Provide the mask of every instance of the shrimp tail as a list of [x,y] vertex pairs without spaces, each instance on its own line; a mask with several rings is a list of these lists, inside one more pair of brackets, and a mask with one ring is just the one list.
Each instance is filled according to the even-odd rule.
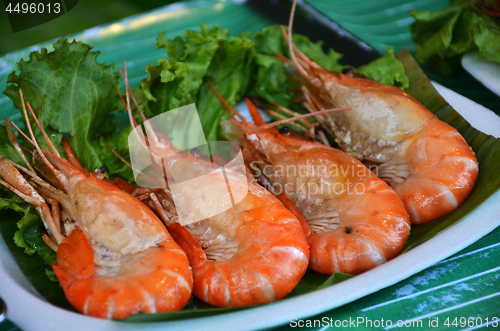
[[447,124],[437,119],[431,119],[422,130],[415,135],[415,140],[408,148],[406,154],[410,175],[401,183],[394,185],[394,189],[400,196],[414,224],[424,224],[450,213],[464,203],[472,190],[478,174],[478,163],[473,151],[462,136],[455,130]]
[[291,55],[292,62],[295,67],[304,78],[311,82],[314,77],[313,69],[323,69],[309,58],[294,45],[291,36],[291,30],[292,28],[290,24],[288,34],[284,26],[280,26],[282,33],[287,44]]
[[[193,294],[211,305],[222,307],[240,306],[260,303],[264,303],[281,299],[293,289],[305,273],[309,259],[309,250],[301,228],[295,217],[278,202],[273,204],[247,211],[243,217],[248,220],[238,228],[237,235],[242,238],[235,258],[215,263],[206,263],[203,267],[193,269],[194,285]],[[265,219],[266,215],[273,215],[273,222],[265,222],[255,221]]]

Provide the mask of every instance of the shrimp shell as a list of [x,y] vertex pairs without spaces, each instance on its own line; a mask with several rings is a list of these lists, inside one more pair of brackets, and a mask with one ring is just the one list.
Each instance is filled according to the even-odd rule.
[[82,229],[75,229],[70,234],[59,246],[57,257],[57,263],[52,266],[68,300],[78,310],[86,315],[107,318],[123,319],[140,312],[147,313],[156,313],[180,310],[184,307],[191,295],[192,279],[187,260],[185,255],[171,237],[144,251],[122,257],[120,270],[118,274],[111,276],[100,275],[96,273],[92,249]]
[[[222,307],[250,305],[274,301],[283,298],[296,286],[306,271],[309,260],[309,250],[300,224],[292,213],[287,210],[276,198],[253,181],[248,180],[248,194],[239,204],[218,216],[205,221],[209,226],[221,229],[226,237],[237,244],[237,250],[231,258],[218,261],[209,261],[199,268],[193,268],[194,287],[193,294],[204,301],[213,305]],[[221,221],[228,224],[224,230],[220,228]],[[236,180],[233,175],[232,188],[234,190]],[[246,181],[246,178],[239,178]]]
[[[282,134],[276,129],[257,130],[254,125],[229,120],[222,125],[228,137],[236,138],[243,144],[245,160],[254,175],[262,183],[269,183],[274,194],[283,194],[301,210],[313,233],[307,238],[310,249],[310,261],[309,268],[318,272],[329,274],[336,272],[358,274],[371,269],[395,257],[405,244],[410,232],[410,224],[407,214],[399,197],[383,180],[379,179],[359,161],[340,151],[324,145],[298,138],[294,135],[287,133]],[[253,132],[246,133],[251,128]]]
[[318,116],[318,120],[333,137],[343,150],[362,161],[378,165],[378,175],[391,185],[400,196],[413,224],[424,224],[442,217],[459,207],[466,200],[473,188],[478,174],[478,163],[474,153],[463,137],[453,128],[440,120],[423,105],[401,89],[349,74],[345,75],[328,72],[297,50],[298,60],[290,66],[301,67],[302,76],[307,80],[302,89],[305,100],[303,104],[311,113],[333,107],[353,107],[352,111]]
[[[142,203],[123,191],[98,180],[93,176],[80,180],[71,191],[73,204],[82,207],[71,212],[79,216],[75,228],[59,246],[57,253],[57,263],[53,267],[68,300],[75,308],[87,315],[108,318],[122,319],[139,312],[150,313],[173,311],[182,309],[190,298],[192,287],[192,277],[187,257],[172,238],[159,219]],[[92,237],[92,242],[103,245],[105,251],[118,253],[111,261],[117,262],[118,268],[110,268],[98,265],[94,250],[87,239]]]
[[[226,168],[225,173],[231,185],[231,191],[234,196],[246,195],[241,201],[231,208],[198,222],[185,225],[185,229],[192,235],[203,249],[207,258],[200,263],[198,259],[190,261],[194,280],[193,294],[200,299],[212,305],[222,307],[242,306],[270,302],[283,298],[297,285],[307,269],[309,261],[309,249],[301,226],[296,217],[288,210],[273,195],[249,178]],[[204,184],[214,188],[213,195],[224,194],[215,188],[220,187],[221,176],[214,172],[205,173],[206,168],[212,170],[210,162],[189,155],[176,158],[170,158],[167,165],[197,174],[200,169],[205,169],[198,175],[204,174]],[[190,200],[210,205],[201,189],[194,192],[189,192]],[[152,207],[161,215],[167,210],[165,206]],[[175,222],[175,216],[170,219],[165,217],[164,223]],[[187,247],[188,251],[194,247]]]

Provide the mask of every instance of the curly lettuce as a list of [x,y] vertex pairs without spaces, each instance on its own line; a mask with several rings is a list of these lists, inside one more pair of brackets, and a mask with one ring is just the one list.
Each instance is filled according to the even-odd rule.
[[[145,68],[149,76],[142,80],[140,89],[135,89],[135,94],[140,100],[148,115],[153,116],[169,110],[192,103],[196,103],[207,140],[223,139],[219,125],[220,120],[224,115],[220,104],[206,83],[207,78],[211,79],[219,91],[229,103],[234,104],[246,96],[257,96],[289,108],[293,106],[296,95],[291,88],[290,74],[283,62],[276,56],[286,57],[290,56],[287,44],[278,25],[266,28],[252,35],[245,33],[238,36],[229,36],[229,31],[215,27],[209,28],[202,23],[200,32],[189,30],[181,37],[166,39],[164,32],[158,36],[156,48],[163,48],[166,52],[167,58],[159,59],[156,65],[150,64]],[[357,69],[358,72],[378,81],[403,87],[408,87],[408,79],[401,64],[390,49],[388,54],[372,63]],[[321,42],[312,43],[306,36],[294,34],[293,41],[298,48],[321,66],[330,71],[340,71],[347,66],[340,63],[342,55],[330,49],[327,54],[323,50]]]
[[478,58],[494,62],[500,62],[500,29],[498,17],[494,16],[494,11],[500,15],[500,7],[492,1],[478,0],[453,0],[447,8],[434,11],[420,11],[412,10],[411,15],[417,20],[411,27],[412,36],[417,45],[414,57],[421,63],[433,62],[441,74],[448,76],[452,74],[459,65],[461,55],[470,51],[477,51]]
[[[31,53],[28,61],[21,60],[17,65],[19,73],[13,72],[9,75],[7,82],[9,84],[4,92],[13,102],[15,107],[22,112],[22,107],[19,94],[19,88],[23,91],[24,99],[31,104],[32,108],[56,146],[60,147],[63,136],[67,137],[77,157],[86,168],[93,170],[104,165],[100,157],[101,149],[97,142],[98,135],[111,135],[116,131],[116,127],[113,123],[113,111],[117,111],[122,109],[117,92],[119,84],[118,75],[113,69],[113,65],[99,64],[96,59],[99,53],[92,51],[92,47],[81,42],[69,42],[65,38],[54,43],[54,51],[50,52],[45,49]],[[34,121],[30,120],[38,141],[44,147],[45,142]]]

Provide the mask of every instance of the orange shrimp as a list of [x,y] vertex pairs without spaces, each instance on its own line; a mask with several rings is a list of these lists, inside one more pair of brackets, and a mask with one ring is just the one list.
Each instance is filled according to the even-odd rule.
[[[24,135],[36,148],[34,155],[42,160],[52,173],[43,174],[50,178],[53,186],[39,177],[20,149],[7,120],[6,125],[11,141],[29,168],[25,168],[0,156],[0,183],[29,203],[33,205],[41,217],[48,233],[42,236],[45,242],[57,252],[57,262],[53,268],[68,300],[78,311],[91,316],[121,319],[140,312],[151,313],[172,311],[182,309],[190,298],[192,290],[192,276],[187,257],[172,238],[161,222],[149,208],[137,199],[105,180],[101,168],[92,174],[81,167],[67,143],[63,145],[68,159],[62,158],[47,137],[47,142],[51,150],[40,148],[33,134],[21,91],[20,93],[26,121],[31,137]],[[28,103],[30,110],[42,133],[46,135]],[[52,211],[46,204],[51,203]]]
[[[231,184],[231,194],[236,195],[246,195],[244,199],[231,208],[216,215],[183,227],[179,226],[177,212],[172,200],[172,193],[168,188],[144,195],[145,189],[138,187],[136,195],[143,195],[145,200],[162,218],[170,230],[176,224],[179,228],[175,233],[182,229],[187,230],[194,239],[194,243],[187,240],[183,244],[179,243],[190,259],[194,281],[193,294],[200,299],[212,305],[222,307],[239,306],[263,303],[278,300],[287,295],[298,283],[306,271],[309,260],[309,250],[300,224],[295,216],[289,211],[271,194],[252,180],[243,175],[227,169],[226,175]],[[167,164],[172,169],[178,167],[195,175],[198,168],[212,167],[206,161],[189,154],[184,157],[170,158]],[[204,175],[205,184],[214,188],[212,192],[214,197],[223,196],[224,192],[217,192],[222,178],[216,172],[208,173],[201,171],[199,175]],[[205,203],[207,208],[213,205],[200,191],[190,193],[190,199],[195,203]],[[199,256],[199,248],[202,248],[202,257]],[[179,235],[185,240],[187,235]]]
[[[194,283],[193,294],[202,300],[213,305],[222,307],[250,305],[278,300],[287,295],[298,283],[306,271],[309,261],[309,250],[301,226],[296,217],[283,206],[275,197],[252,180],[241,175],[227,171],[233,193],[236,188],[248,190],[246,197],[234,207],[224,212],[200,222],[185,227],[193,235],[203,248],[208,261],[199,267],[192,267]],[[220,181],[220,177],[213,180]]]
[[[174,200],[183,199],[172,189],[176,179],[168,177],[168,182],[161,176],[167,187],[161,189],[137,187],[133,194],[149,204],[152,210],[156,211],[190,259],[194,281],[193,294],[205,302],[218,307],[242,306],[269,302],[281,299],[295,287],[306,272],[309,261],[309,249],[300,223],[294,215],[282,205],[280,201],[250,178],[225,166],[225,179],[217,170],[220,166],[201,155],[198,148],[186,153],[178,150],[168,141],[164,135],[153,131],[150,126],[150,122],[135,103],[144,120],[148,138],[144,140],[144,146],[148,144],[156,159],[162,159],[162,164],[168,172],[187,174],[189,178],[198,178],[203,176],[203,184],[211,188],[209,197],[199,186],[194,186],[187,199],[192,206],[196,205],[208,210],[220,207],[217,201],[227,193],[227,185],[230,185],[231,195],[243,197],[241,201],[220,212],[207,213],[214,216],[190,223],[179,224],[178,206],[174,205]],[[126,67],[124,77],[127,102],[123,101],[129,113],[132,127],[136,127],[132,115],[129,96],[133,96],[128,85]],[[195,213],[192,208],[189,212]]]
[[378,176],[391,185],[401,198],[413,224],[422,224],[432,221],[449,213],[463,204],[472,190],[478,174],[478,163],[471,148],[457,130],[440,120],[423,105],[401,89],[351,74],[332,73],[319,66],[296,48],[291,41],[292,11],[288,36],[282,26],[282,30],[289,47],[293,59],[292,64],[307,82],[302,89],[305,98],[304,105],[311,113],[334,107],[353,107],[351,112],[333,113],[317,117],[324,128],[329,132],[344,151],[362,161],[378,165]]
[[[223,130],[229,139],[236,139],[243,147],[245,161],[257,179],[273,193],[285,197],[297,207],[304,217],[312,233],[307,239],[310,249],[310,269],[327,274],[338,272],[357,274],[367,271],[393,258],[401,251],[410,233],[410,221],[399,196],[383,180],[379,179],[359,161],[345,153],[325,145],[313,142],[292,133],[286,128],[279,130],[275,128],[261,128],[249,122],[241,122],[232,118],[223,122]],[[255,123],[261,123],[260,115],[250,108]],[[220,99],[221,97],[212,85],[213,90]],[[238,113],[233,107],[232,112]]]

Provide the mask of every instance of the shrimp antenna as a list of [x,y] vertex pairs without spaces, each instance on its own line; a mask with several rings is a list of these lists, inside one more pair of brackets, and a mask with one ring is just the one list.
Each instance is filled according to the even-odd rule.
[[51,189],[49,185],[38,176],[35,171],[31,164],[23,153],[23,149],[29,153],[33,154],[33,152],[26,147],[18,145],[17,139],[13,132],[11,125],[13,125],[24,137],[26,139],[34,146],[33,141],[21,130],[11,121],[6,118],[5,117],[4,122],[5,126],[8,133],[9,139],[14,147],[25,163],[29,169],[27,169],[17,164],[12,162],[13,165],[30,176],[31,176],[34,181],[43,187]]
[[[256,97],[257,101],[266,103],[272,107],[273,107],[293,117],[303,115],[301,114],[284,107],[264,99],[260,97]],[[312,124],[309,122],[305,120],[301,119],[300,121],[308,128],[311,128]],[[271,114],[269,110],[264,108],[264,110],[270,113]]]
[[[118,93],[119,97],[122,102],[122,103],[127,110],[127,105],[123,98],[123,97],[119,90]],[[135,118],[132,117],[132,121],[131,125],[133,129],[134,128],[138,126],[139,125],[135,119]]]
[[350,107],[346,107],[344,108],[335,108],[331,109],[323,110],[316,112],[293,117],[291,118],[278,121],[270,123],[257,127],[248,130],[248,133],[254,132],[274,127],[278,125],[284,124],[287,123],[292,122],[306,118],[324,114],[333,112],[351,110],[353,109]]
[[[156,144],[159,144],[159,139],[150,125],[147,118],[140,108],[136,99],[135,98],[128,82],[127,62],[124,60],[124,72],[119,68],[120,74],[125,83],[126,103],[123,100],[123,99],[119,93],[121,99],[124,104],[129,116],[130,123],[137,139],[142,148],[147,152],[151,159],[157,161],[157,156],[153,149],[151,148],[155,147],[151,144],[150,139]],[[141,133],[144,139],[141,139],[138,130],[134,130],[138,125],[133,117],[132,112],[130,101],[130,96],[134,101],[135,105],[139,111],[144,122],[143,123],[146,129],[148,136],[146,136],[141,129]],[[105,144],[112,152],[116,156],[136,173],[143,173],[138,169],[128,162],[120,155],[104,140]]]
[[57,150],[50,139],[49,138],[46,133],[36,116],[29,102],[26,102],[27,105],[37,125],[41,131],[45,139],[51,150],[57,157],[61,158],[61,157]]
[[[130,95],[142,118],[144,122],[147,121],[147,118],[142,110],[139,105],[128,83],[128,76],[127,78],[126,85],[126,89],[129,91]],[[127,77],[127,63],[125,59],[124,61],[124,66],[125,74]],[[120,73],[125,82],[125,79],[123,73],[121,70],[121,68],[119,68]]]
[[111,146],[103,136],[102,138],[104,143],[107,148],[121,161],[127,166],[132,169],[133,169],[132,165]]
[[[133,116],[130,116],[131,114],[131,110],[129,111],[127,104],[124,100],[120,92],[118,90],[118,94],[122,103],[127,110],[128,114],[129,113],[129,119],[132,121],[131,124],[132,129],[136,128],[139,125]],[[147,149],[147,146],[142,143],[142,141],[136,133],[136,136],[143,146],[143,147]],[[145,136],[144,135],[144,140],[145,140],[147,145],[149,146],[150,144],[149,139]]]
[[157,144],[159,140],[154,131],[151,127],[146,117],[140,108],[138,104],[128,83],[128,78],[126,60],[124,62],[124,70],[125,74],[124,75],[120,67],[119,71],[121,75],[125,82],[125,83],[127,106],[129,112],[129,116],[131,120],[131,124],[132,124],[133,118],[131,110],[130,101],[130,94],[135,104],[137,108],[140,113],[143,120],[143,123],[148,133],[148,136]]
[[19,89],[19,92],[23,109],[24,115],[26,122],[32,141],[31,141],[36,149],[40,155],[43,161],[51,170],[54,174],[58,174],[59,172],[47,159],[44,154],[37,142],[33,132],[32,129],[29,119],[28,113],[26,109],[26,105],[24,99],[23,94],[21,89]]
[[211,80],[207,77],[207,81],[210,87],[222,105],[225,110],[229,112],[228,113],[231,117],[231,112],[235,115],[244,123],[248,123],[244,117],[240,114],[238,110],[237,110],[227,102],[215,87]]
[[[305,77],[309,79],[311,78],[310,76],[305,70],[299,63],[296,56],[294,49],[294,45],[292,39],[293,20],[294,20],[295,11],[297,3],[297,0],[293,0],[292,7],[290,16],[289,20],[288,37],[285,37],[285,39],[288,45],[292,60],[295,64],[300,73]],[[284,34],[286,36],[284,27],[282,25],[281,27],[282,31]]]
[[[279,120],[284,120],[288,119],[287,117],[277,112],[267,108],[260,108],[262,109],[270,115],[271,117],[281,119]],[[300,132],[306,133],[307,131],[307,129],[300,125],[294,122],[290,122],[290,124]],[[305,122],[309,124],[309,126],[308,128],[312,127],[312,124],[311,124],[305,120],[301,120],[302,123]],[[302,114],[298,114],[299,117]]]
[[[128,85],[128,78],[126,74],[124,75],[122,70],[120,69],[122,68],[118,68],[119,71],[121,76],[125,83],[126,101],[126,103],[121,96],[120,94],[120,97],[127,111],[132,128],[135,128],[137,125],[133,116],[131,109],[129,95],[129,91],[127,87]],[[126,61],[123,62],[126,63]],[[126,73],[126,68],[125,71]]]
[[[8,135],[9,139],[16,150],[31,171],[34,172],[34,170],[31,165],[28,161],[22,150],[22,149],[18,143],[16,137],[13,132],[12,128],[10,124],[11,122],[6,118],[4,119],[4,124],[6,128]],[[18,129],[16,125],[16,129],[20,132],[19,127]],[[29,141],[31,142],[29,138],[25,137]]]
[[13,122],[11,120],[10,122],[23,137],[34,146],[35,145],[33,141]]
[[148,154],[151,155],[151,151],[149,148],[150,144],[148,139],[145,134],[141,132],[144,138],[145,142],[141,138],[137,130],[135,129],[138,125],[133,116],[131,108],[130,101],[129,93],[130,89],[128,83],[128,77],[127,72],[126,61],[124,61],[124,65],[125,75],[120,67],[119,70],[120,74],[125,83],[126,103],[123,99],[120,94],[120,98],[126,109],[128,114],[130,123],[132,127],[132,130],[136,136],[137,140],[146,151],[148,151]]
[[[293,122],[289,124],[296,128],[300,132],[304,132],[307,137],[315,137],[316,140],[322,143],[327,146],[331,146],[328,140],[323,132],[318,130],[317,132],[315,129],[315,125],[312,124],[307,120],[303,118],[296,118],[307,127],[307,129]],[[292,117],[298,117],[302,115],[289,109],[279,105],[273,103],[260,97],[255,98],[260,102],[264,102]],[[289,118],[279,113],[266,108],[261,108],[272,116],[284,120]]]

